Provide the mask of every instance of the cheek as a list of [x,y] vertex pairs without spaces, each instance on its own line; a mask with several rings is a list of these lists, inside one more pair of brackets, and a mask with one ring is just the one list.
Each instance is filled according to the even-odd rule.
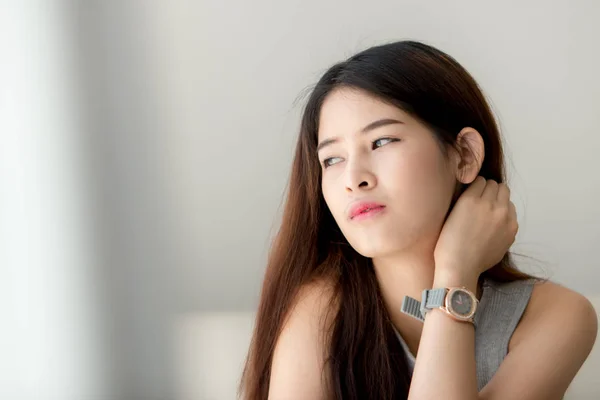
[[397,157],[380,166],[380,184],[386,188],[385,192],[399,206],[402,213],[409,211],[406,215],[411,214],[415,218],[428,220],[432,222],[437,220],[445,214],[452,194],[453,184],[447,167],[441,158],[432,156],[430,151],[419,154],[415,153],[403,158]]
[[400,194],[405,198],[419,197],[418,194],[422,192],[427,192],[431,189],[438,188],[442,178],[441,171],[438,160],[425,152],[416,153],[406,154],[399,157],[386,157],[381,159],[378,166],[378,173],[380,184],[391,188],[396,195]]

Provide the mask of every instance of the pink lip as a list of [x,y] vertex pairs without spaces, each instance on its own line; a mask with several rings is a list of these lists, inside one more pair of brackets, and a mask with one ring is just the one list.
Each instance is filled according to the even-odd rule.
[[351,207],[349,213],[349,218],[352,220],[360,220],[365,219],[371,217],[380,213],[385,209],[385,205],[379,203],[371,202],[359,202]]

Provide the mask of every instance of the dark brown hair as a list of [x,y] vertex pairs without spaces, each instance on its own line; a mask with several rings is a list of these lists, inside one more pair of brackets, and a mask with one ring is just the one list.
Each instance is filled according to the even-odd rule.
[[[484,95],[470,74],[454,59],[438,49],[416,41],[400,41],[369,48],[328,69],[311,92],[303,113],[280,230],[274,240],[267,266],[253,335],[240,387],[240,396],[250,400],[267,399],[273,353],[279,333],[300,288],[311,282],[325,280],[333,285],[333,300],[330,304],[333,315],[326,345],[329,354],[325,366],[330,382],[328,390],[331,397],[337,399],[399,399],[407,397],[410,380],[404,353],[394,331],[382,298],[371,260],[357,253],[342,235],[326,205],[320,188],[321,170],[316,151],[320,110],[326,96],[334,89],[344,87],[360,89],[402,109],[429,127],[443,148],[454,146],[458,132],[468,126],[476,129],[482,135],[485,145],[485,156],[479,175],[500,182],[505,182],[504,156],[498,127]],[[534,278],[517,270],[508,252],[501,261],[482,275],[501,282]],[[455,198],[465,189],[459,186]]]

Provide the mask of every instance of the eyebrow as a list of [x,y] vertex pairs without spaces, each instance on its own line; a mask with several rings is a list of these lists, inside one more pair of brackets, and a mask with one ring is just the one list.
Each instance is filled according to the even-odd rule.
[[[404,124],[403,122],[395,119],[388,118],[384,118],[370,123],[361,130],[360,133],[367,133],[378,128],[389,125],[394,124]],[[317,152],[318,152],[325,147],[338,141],[334,136],[333,138],[329,138],[324,140],[318,144],[317,148]]]

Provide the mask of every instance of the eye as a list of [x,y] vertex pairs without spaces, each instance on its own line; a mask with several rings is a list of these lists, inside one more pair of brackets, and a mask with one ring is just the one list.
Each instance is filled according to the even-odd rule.
[[332,160],[341,159],[338,157],[332,157],[324,160],[323,163],[324,168],[328,168],[328,167],[333,165],[337,162],[332,162]]
[[[372,142],[372,146],[374,150],[375,149],[384,145],[390,142],[395,142],[400,140],[395,138],[383,137],[385,138],[380,138]],[[376,144],[381,143],[383,142],[383,144],[379,145]]]
[[[400,141],[400,139],[387,137],[383,137],[376,140],[372,142],[372,146],[373,150],[378,148],[388,143]],[[333,161],[335,160],[339,160],[342,158],[338,157],[332,157],[325,159],[322,164],[324,168],[327,168],[335,164],[340,161]]]

